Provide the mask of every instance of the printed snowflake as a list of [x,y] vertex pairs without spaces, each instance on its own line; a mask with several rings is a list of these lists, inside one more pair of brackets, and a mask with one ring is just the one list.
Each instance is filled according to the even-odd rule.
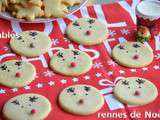
[[0,94],[5,94],[6,92],[6,90],[2,89],[0,89]]
[[109,30],[109,34],[112,38],[115,34],[116,36],[116,32],[111,30]]
[[115,67],[117,64],[112,60],[108,60],[107,63],[109,65]]
[[62,84],[66,84],[68,82],[64,79],[62,79],[61,82]]
[[101,77],[102,75],[102,73],[96,73],[96,77]]
[[102,67],[103,67],[102,63],[98,62],[97,64],[97,62],[93,64],[93,68],[96,69],[97,68],[98,69]]
[[11,89],[13,92],[17,92],[19,90],[17,88],[13,88]]
[[32,88],[29,86],[25,86],[24,89],[26,90],[30,90]]
[[55,47],[58,43],[59,45],[59,43],[58,39],[53,39],[53,43],[52,41],[53,45],[55,45]]
[[156,65],[152,68],[154,68],[156,70],[160,69],[160,66]]
[[80,80],[77,78],[73,78],[72,81],[74,82],[78,82]]
[[145,67],[141,69],[144,71],[147,71],[149,69]]
[[127,31],[129,30],[124,29],[120,30],[122,34],[123,35],[127,35],[131,32]]
[[160,54],[159,52],[156,56],[156,59],[160,59]]
[[84,76],[85,81],[86,80],[89,80],[90,78],[90,76],[86,76],[88,75]]
[[47,70],[47,71],[43,73],[45,77],[51,77],[55,75],[53,72],[54,71],[51,71]]
[[136,72],[136,69],[130,69],[131,72]]
[[107,73],[109,76],[113,75],[113,73],[114,72],[110,71]]
[[47,83],[51,86],[55,85],[55,82],[51,81]]
[[118,72],[121,74],[125,74],[125,71],[121,70]]
[[37,86],[37,88],[42,88],[43,86],[43,84],[39,83],[35,86]]

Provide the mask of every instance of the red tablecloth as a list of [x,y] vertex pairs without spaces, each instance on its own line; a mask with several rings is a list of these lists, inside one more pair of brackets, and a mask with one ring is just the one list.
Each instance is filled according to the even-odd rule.
[[[44,31],[49,34],[53,41],[52,48],[46,54],[39,57],[33,58],[28,58],[17,56],[11,52],[8,44],[10,39],[0,39],[0,63],[10,59],[21,59],[29,61],[35,65],[37,69],[37,78],[30,85],[23,88],[16,88],[12,89],[0,86],[0,105],[1,111],[5,102],[12,97],[24,93],[37,93],[41,94],[45,96],[51,101],[52,105],[52,110],[47,119],[45,120],[98,120],[98,113],[86,117],[76,116],[63,112],[60,108],[57,103],[57,99],[58,95],[62,89],[69,85],[74,84],[83,83],[92,85],[98,88],[105,97],[105,104],[99,113],[119,113],[121,114],[126,113],[127,115],[126,120],[132,118],[128,115],[134,111],[140,112],[142,113],[141,120],[144,119],[144,111],[150,111],[160,113],[160,95],[153,103],[143,106],[131,106],[123,105],[113,97],[112,90],[114,83],[115,78],[122,76],[128,77],[129,76],[136,76],[143,77],[152,81],[157,87],[160,93],[160,76],[159,78],[160,70],[160,33],[158,37],[158,33],[160,30],[159,24],[157,27],[152,28],[152,39],[145,45],[150,45],[154,51],[155,56],[154,61],[152,64],[144,68],[138,69],[130,69],[122,67],[116,64],[111,58],[110,54],[113,47],[120,42],[129,41],[135,41],[134,35],[136,28],[136,20],[134,11],[135,7],[139,0],[130,0],[127,2],[122,2],[106,5],[97,5],[89,7],[85,7],[73,15],[71,15],[64,19],[60,19],[56,21],[43,24],[44,23],[36,24],[24,24],[13,21],[11,22],[1,19],[0,20],[0,31],[3,32],[17,33],[26,30],[37,30]],[[97,18],[108,24],[109,29],[110,33],[109,39],[102,44],[88,47],[79,45],[71,42],[66,39],[64,34],[66,26],[73,20],[84,16],[84,17],[88,16]],[[65,77],[52,72],[48,67],[48,65],[50,58],[57,50],[61,49],[61,47],[66,48],[76,48],[86,52],[92,56],[93,62],[94,64],[91,71],[84,75],[77,77]],[[105,84],[110,84],[107,86],[102,86],[98,83],[105,78],[106,80]],[[1,113],[0,118],[3,119]],[[137,119],[136,117],[131,119]]]

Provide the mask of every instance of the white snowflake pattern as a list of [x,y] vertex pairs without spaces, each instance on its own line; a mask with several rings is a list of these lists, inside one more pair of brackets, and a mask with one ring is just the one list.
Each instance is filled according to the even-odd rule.
[[55,47],[58,43],[59,45],[59,43],[58,39],[53,39],[53,43],[52,41],[53,45],[55,45]]
[[160,66],[156,65],[152,67],[156,70],[160,69]]
[[26,90],[30,90],[32,88],[29,86],[25,86],[24,89]]
[[113,75],[113,73],[114,72],[110,71],[107,73],[109,76]]
[[120,75],[121,74],[125,74],[125,71],[121,70],[119,70]]
[[0,89],[0,94],[5,94],[6,92],[6,90],[2,89]]
[[145,67],[141,69],[144,71],[147,71],[149,69]]
[[73,78],[72,81],[74,82],[78,82],[80,80],[77,78]]
[[47,70],[47,71],[43,73],[45,77],[51,77],[55,75],[53,72],[54,71]]
[[104,66],[101,64],[103,63],[97,62],[93,64],[93,68],[96,69],[97,68],[98,69]]
[[18,88],[13,88],[11,89],[13,92],[17,92],[18,90]]
[[160,60],[160,54],[159,52],[156,56],[157,61],[159,58]]
[[89,80],[90,78],[91,77],[87,75],[85,76],[84,77],[85,80]]
[[125,29],[121,29],[123,30],[120,30],[123,36],[124,35],[128,35],[130,33],[129,30]]
[[109,34],[112,38],[115,34],[116,36],[116,32],[113,30],[109,30]]
[[102,75],[102,73],[96,73],[96,77],[101,77]]
[[66,84],[68,82],[64,79],[62,79],[61,82],[62,84]]
[[43,84],[39,83],[35,86],[37,86],[37,88],[42,88],[43,86]]
[[53,81],[51,81],[47,83],[51,86],[55,85],[55,82]]
[[117,64],[112,60],[108,60],[107,63],[109,65],[115,67]]
[[136,69],[130,69],[131,72],[136,72]]

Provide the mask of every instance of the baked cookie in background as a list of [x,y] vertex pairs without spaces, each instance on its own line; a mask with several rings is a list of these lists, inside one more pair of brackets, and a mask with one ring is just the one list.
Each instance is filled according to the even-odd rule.
[[152,63],[154,57],[152,49],[139,42],[124,42],[126,43],[121,43],[115,46],[112,51],[112,56],[115,61],[119,64],[126,67],[133,68],[139,68],[144,67]]
[[21,87],[25,86],[29,84],[35,79],[36,75],[36,70],[35,68],[31,63],[22,61],[14,60],[10,60],[5,62],[1,64],[0,65],[0,84],[8,87]]
[[13,51],[17,54],[24,56],[31,57],[38,56],[44,54],[48,51],[52,44],[52,42],[50,38],[46,33],[38,31],[25,31],[20,33],[19,32],[18,36],[10,40],[10,46]]
[[117,99],[123,103],[133,105],[144,105],[150,103],[154,101],[158,95],[158,91],[156,87],[153,83],[146,79],[137,77],[130,77],[126,78],[124,80],[120,80],[115,86],[113,90],[114,94],[114,95]]
[[51,69],[60,74],[68,76],[77,76],[83,74],[87,72],[91,69],[92,65],[92,60],[90,56],[86,53],[76,49],[63,49],[54,54],[50,62],[50,65]]
[[79,19],[69,24],[66,30],[66,33],[70,40],[71,40],[77,43],[85,45],[94,45],[102,43],[103,41],[107,39],[108,35],[108,30],[105,24],[94,18],[79,18]]
[[83,84],[78,84],[80,85],[76,85],[70,86],[66,88],[60,93],[58,101],[63,110],[72,114],[81,115],[89,115],[95,113],[101,109],[104,104],[104,99],[103,95],[100,94],[98,89],[92,86]]
[[3,113],[4,117],[10,120],[42,120],[46,118],[49,114],[51,110],[51,104],[47,98],[41,95],[37,94],[21,94],[23,95],[19,95],[12,98],[8,101],[6,103],[3,108]]

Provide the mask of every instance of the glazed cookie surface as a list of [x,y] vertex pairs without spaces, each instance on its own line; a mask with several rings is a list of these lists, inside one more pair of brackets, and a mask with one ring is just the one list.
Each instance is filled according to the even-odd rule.
[[115,46],[112,51],[112,56],[116,62],[123,66],[133,68],[137,68],[144,67],[148,65],[152,62],[154,57],[152,49],[139,42],[124,42],[126,43],[121,43]]
[[41,120],[46,118],[50,112],[51,110],[51,105],[48,99],[41,95],[37,94],[21,94],[23,95],[19,95],[12,98],[4,105],[3,110],[3,114],[7,119],[14,120]]
[[43,54],[47,52],[51,46],[52,44],[52,42],[50,38],[46,33],[37,31],[26,31],[19,33],[18,36],[10,40],[10,45],[13,51],[18,54],[21,55],[31,57],[38,56]]
[[92,60],[90,56],[86,53],[78,50],[76,49],[63,49],[54,54],[52,58],[50,63],[50,67],[56,72],[63,75],[72,76],[77,76],[83,74],[87,72],[91,69],[92,65]]
[[136,105],[144,105],[149,103],[155,100],[158,95],[158,92],[156,86],[151,82],[150,81],[143,78],[135,77],[129,77],[122,80],[121,80],[115,85],[114,90],[114,94],[117,99],[123,103],[127,104]]
[[0,84],[1,84],[8,87],[20,87],[25,86],[31,83],[35,78],[36,74],[36,70],[34,66],[30,63],[22,61],[14,60],[10,60],[5,62],[1,64],[0,65]]
[[98,89],[94,87],[88,85],[80,84],[81,85],[76,85],[70,86],[66,88],[60,93],[59,98],[59,103],[63,110],[72,114],[81,115],[89,115],[94,113],[101,109],[104,103],[104,99],[102,95],[100,94]]
[[68,26],[66,31],[67,35],[71,40],[80,44],[87,45],[93,45],[102,43],[103,41],[107,39],[108,35],[108,30],[105,24],[104,24],[98,20],[93,18],[81,18],[73,22]]

